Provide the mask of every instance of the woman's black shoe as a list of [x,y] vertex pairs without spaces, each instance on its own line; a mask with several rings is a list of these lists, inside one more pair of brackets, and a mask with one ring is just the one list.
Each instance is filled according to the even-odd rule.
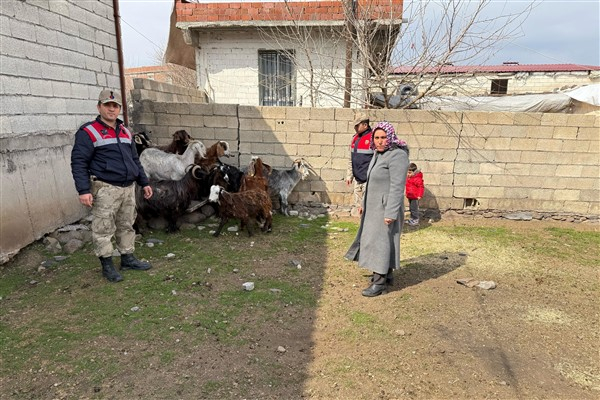
[[385,292],[386,290],[386,285],[384,284],[371,284],[368,288],[362,291],[362,295],[366,297],[374,297],[379,295]]

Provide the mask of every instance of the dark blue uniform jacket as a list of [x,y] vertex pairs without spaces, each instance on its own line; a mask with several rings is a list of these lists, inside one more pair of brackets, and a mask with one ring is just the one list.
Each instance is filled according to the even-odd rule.
[[75,135],[75,141],[71,155],[71,167],[76,189],[80,195],[91,193],[90,177],[92,176],[101,181],[117,186],[127,187],[136,182],[142,187],[148,186],[148,179],[145,174],[138,157],[132,134],[123,124],[121,120],[117,120],[116,130],[101,121],[100,115],[95,120],[81,126]]

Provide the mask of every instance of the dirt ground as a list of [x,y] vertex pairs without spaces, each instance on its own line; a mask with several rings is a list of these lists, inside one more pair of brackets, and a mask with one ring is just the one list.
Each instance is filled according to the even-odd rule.
[[[0,379],[2,398],[221,399],[596,399],[600,398],[598,247],[577,256],[554,257],[555,247],[537,248],[549,228],[598,232],[596,225],[476,219],[447,219],[435,223],[435,230],[427,224],[406,231],[402,238],[402,269],[396,272],[395,283],[388,293],[375,298],[363,298],[359,292],[368,285],[368,273],[342,258],[352,238],[351,232],[329,232],[326,250],[307,246],[263,259],[254,259],[252,275],[288,281],[291,286],[306,285],[318,294],[315,306],[282,301],[282,306],[268,309],[257,303],[224,324],[244,326],[236,341],[215,333],[206,335],[201,322],[195,322],[191,329],[178,329],[186,321],[170,322],[175,327],[168,340],[147,341],[143,333],[119,339],[101,335],[89,339],[84,348],[57,355],[57,362],[41,362],[31,353],[31,362],[37,366],[18,376],[10,374]],[[75,357],[88,360],[117,359],[116,371],[98,362],[98,376],[78,376],[76,371],[61,371],[61,357]],[[231,274],[208,288],[188,293],[204,302],[227,286],[240,283],[240,276]],[[35,321],[27,317],[27,307],[21,316],[3,312],[0,328],[7,331]],[[511,237],[523,237],[523,245],[484,233],[481,239],[467,232],[472,228],[505,229]],[[467,287],[456,282],[463,277],[497,282],[494,290]],[[92,290],[103,285],[96,271],[88,271],[83,284],[71,291]],[[24,252],[17,261],[25,265],[38,265],[41,255]],[[295,258],[302,262],[303,272],[291,274],[282,267]],[[17,308],[19,293],[1,301],[2,307]],[[269,237],[257,238],[255,246],[269,246]],[[193,302],[181,302],[193,320]],[[343,224],[358,222],[351,218],[336,221]],[[127,299],[116,295],[115,302]]]

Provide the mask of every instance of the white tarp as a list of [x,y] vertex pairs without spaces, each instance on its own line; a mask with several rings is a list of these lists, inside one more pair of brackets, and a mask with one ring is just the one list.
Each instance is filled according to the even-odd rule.
[[570,97],[581,102],[591,104],[596,106],[600,106],[600,84],[593,85],[589,85],[568,91],[564,93]]
[[452,111],[496,111],[519,112],[568,112],[571,104],[571,97],[563,93],[555,94],[543,94],[512,96],[494,97],[466,97],[458,96],[426,97],[419,102],[418,108],[429,110]]

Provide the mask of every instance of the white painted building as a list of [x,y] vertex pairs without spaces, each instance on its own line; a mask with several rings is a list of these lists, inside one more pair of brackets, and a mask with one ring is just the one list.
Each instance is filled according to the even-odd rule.
[[[198,87],[206,92],[210,101],[216,103],[268,106],[340,107],[347,103],[355,107],[362,106],[366,97],[366,74],[357,56],[358,52],[352,41],[349,48],[346,39],[346,19],[348,2],[341,1],[249,2],[225,3],[217,0],[188,3],[176,3],[177,26],[183,33],[185,43],[193,48]],[[358,2],[354,13],[356,19],[376,21],[383,27],[397,25],[401,22],[402,0],[373,0],[366,2]],[[350,95],[345,95],[349,84],[351,88]],[[181,53],[168,49],[167,54]],[[347,70],[347,59],[352,61]],[[385,35],[380,35],[377,40],[381,40]],[[385,15],[386,19],[378,18]]]

